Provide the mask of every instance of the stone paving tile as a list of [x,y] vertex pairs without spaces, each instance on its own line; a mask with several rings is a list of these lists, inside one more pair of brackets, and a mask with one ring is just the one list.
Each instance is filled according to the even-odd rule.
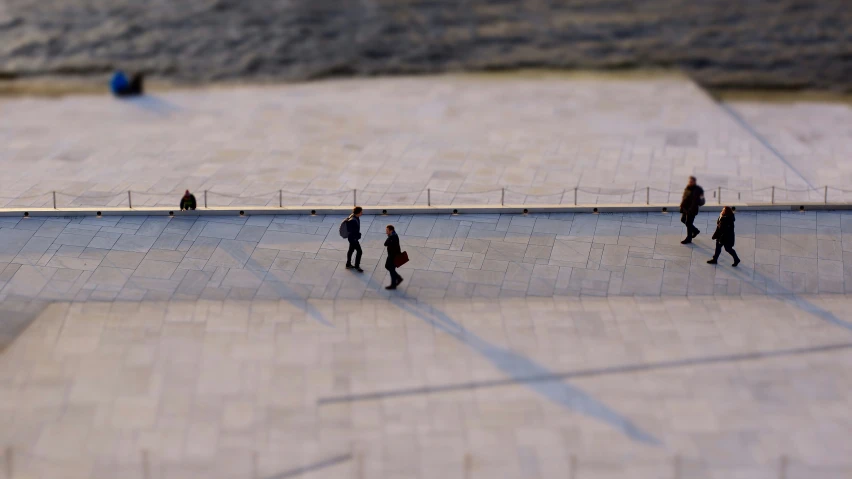
[[146,253],[153,245],[156,241],[156,237],[150,236],[142,236],[134,234],[122,234],[115,244],[112,248],[113,250],[135,252]]

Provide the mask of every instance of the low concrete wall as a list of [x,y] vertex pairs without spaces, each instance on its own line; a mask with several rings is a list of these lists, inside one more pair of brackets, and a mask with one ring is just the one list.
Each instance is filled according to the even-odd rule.
[[[235,207],[231,206],[203,208],[191,211],[183,211],[161,207],[144,207],[138,208],[116,207],[92,208],[0,208],[0,216],[50,217],[63,216],[130,216],[135,215],[158,216],[190,216],[269,215],[347,215],[353,208],[349,206],[277,207],[261,207],[257,206]],[[628,213],[651,212],[679,213],[679,206],[675,204],[653,204],[649,205],[617,204],[583,205],[573,206],[544,204],[540,205],[466,205],[440,206],[384,206],[364,207],[364,214],[373,215],[461,214],[520,214],[543,213]],[[737,211],[796,211],[819,210],[841,210],[852,209],[852,203],[801,203],[751,204],[728,204]],[[705,205],[701,210],[707,212],[719,212],[724,205]]]

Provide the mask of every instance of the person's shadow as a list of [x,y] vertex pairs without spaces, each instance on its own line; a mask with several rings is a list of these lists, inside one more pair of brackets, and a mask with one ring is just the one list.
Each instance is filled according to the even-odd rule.
[[130,104],[161,117],[167,117],[181,111],[180,107],[164,99],[148,94],[141,94],[143,95],[121,98],[129,104]]
[[[731,269],[729,273],[740,281],[754,287],[763,292],[769,297],[773,297],[798,308],[823,320],[852,332],[852,323],[842,320],[832,313],[803,298],[796,293],[782,285],[780,281],[766,276],[760,273],[754,268],[749,269],[737,267]],[[693,243],[693,249],[699,251],[707,253],[707,257],[711,259],[715,252],[697,243]],[[749,278],[749,271],[753,278]],[[708,268],[713,267],[707,264]]]
[[[660,441],[636,425],[630,420],[578,388],[563,381],[553,371],[529,358],[511,350],[492,344],[466,329],[441,310],[407,295],[403,290],[391,291],[388,299],[393,305],[439,330],[448,334],[475,351],[519,385],[524,385],[549,400],[564,407],[603,421],[624,433],[633,440],[652,445],[661,445]],[[375,273],[371,277],[363,279],[369,288],[384,288],[374,279]]]

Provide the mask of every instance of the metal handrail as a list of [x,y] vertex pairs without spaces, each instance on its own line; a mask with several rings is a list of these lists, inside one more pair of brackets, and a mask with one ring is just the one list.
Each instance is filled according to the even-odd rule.
[[[393,195],[400,196],[415,195],[414,204],[422,204],[425,195],[426,204],[432,206],[432,194],[449,195],[449,201],[444,203],[448,205],[457,204],[463,198],[468,198],[472,195],[490,195],[497,192],[501,193],[500,204],[505,204],[507,193],[524,197],[524,202],[529,198],[555,196],[560,195],[559,204],[571,204],[569,193],[573,191],[573,205],[588,204],[598,204],[597,200],[590,202],[580,202],[577,195],[581,193],[585,196],[605,197],[633,195],[629,202],[650,204],[651,192],[658,198],[663,195],[680,195],[682,190],[670,191],[651,186],[638,187],[631,189],[610,189],[602,187],[584,187],[578,186],[542,193],[535,193],[518,191],[516,186],[467,191],[459,190],[451,191],[428,188],[418,191],[378,191],[370,189],[342,189],[325,192],[307,188],[299,192],[282,189],[255,194],[227,193],[204,189],[204,207],[208,205],[207,199],[210,195],[238,200],[261,199],[271,202],[278,196],[278,207],[285,207],[285,197],[294,198],[339,197],[341,204],[350,201],[352,205],[357,202],[359,192],[382,196]],[[159,196],[164,197],[173,195],[178,200],[179,191],[171,193],[129,190],[115,193],[77,194],[58,191],[49,191],[37,195],[17,196],[0,196],[0,201],[10,203],[41,198],[52,194],[53,208],[57,208],[57,195],[72,199],[67,203],[72,205],[93,200],[116,199],[132,208],[134,195],[146,197]],[[822,192],[824,204],[829,202],[829,190],[842,193],[852,193],[852,189],[847,189],[830,185],[805,189],[770,186],[748,190],[720,186],[706,189],[713,192],[714,203],[721,204],[724,193],[737,193],[737,201],[742,199],[743,194],[750,195],[753,201],[758,193],[770,191],[770,198],[768,204],[775,204],[776,192],[796,194]],[[489,202],[495,200],[492,195]]]

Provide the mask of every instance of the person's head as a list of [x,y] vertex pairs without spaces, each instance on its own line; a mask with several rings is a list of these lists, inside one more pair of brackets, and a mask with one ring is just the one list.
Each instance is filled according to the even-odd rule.
[[394,226],[389,224],[389,225],[386,226],[386,232],[388,236],[392,235],[394,232],[395,231]]
[[190,196],[190,191],[188,189],[185,191],[185,195],[183,196]]
[[725,206],[722,211],[721,216],[731,216],[734,214],[733,209],[729,206]]
[[695,177],[694,176],[690,176],[688,180],[688,186],[695,186],[697,181]]
[[355,206],[353,209],[353,214],[355,217],[359,217],[362,215],[363,209],[363,208],[359,206]]

